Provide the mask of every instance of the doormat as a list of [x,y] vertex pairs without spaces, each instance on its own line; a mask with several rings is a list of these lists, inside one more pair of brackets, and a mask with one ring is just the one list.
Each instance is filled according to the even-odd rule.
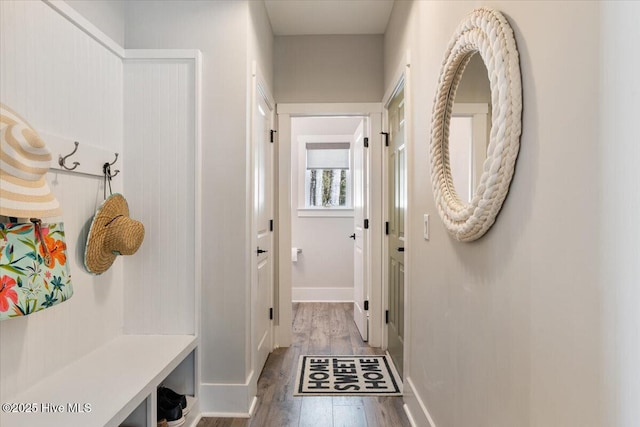
[[310,395],[321,396],[325,395],[336,396],[402,396],[402,384],[393,365],[388,359],[386,355],[331,356],[325,355],[301,355],[299,361],[294,396]]

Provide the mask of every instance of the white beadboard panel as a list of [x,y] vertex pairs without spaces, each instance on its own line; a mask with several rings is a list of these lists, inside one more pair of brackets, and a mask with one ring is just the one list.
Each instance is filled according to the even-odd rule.
[[[44,3],[35,1],[0,1],[0,99],[23,116],[39,131],[90,144],[110,151],[122,152],[122,60]],[[75,294],[68,302],[26,317],[7,320],[0,323],[0,400],[4,402],[122,333],[122,261],[118,260],[108,272],[101,276],[92,276],[84,270],[82,257],[88,224],[102,199],[102,182],[100,178],[58,171],[48,173],[48,180],[63,209],[62,219],[65,225],[68,256]],[[121,190],[122,180],[118,176],[113,183],[115,192]]]
[[1,1],[0,6],[0,22],[1,26],[0,51],[2,58],[0,62],[0,99],[21,114],[41,131],[118,152],[122,144],[122,60],[42,2],[32,1]]
[[132,216],[143,222],[145,229],[145,241],[136,256],[136,261],[124,265],[124,274],[127,279],[124,304],[126,333],[195,334],[195,256],[194,252],[195,228],[195,59],[133,59],[124,61],[124,134],[125,146],[123,167],[126,171],[125,189]]

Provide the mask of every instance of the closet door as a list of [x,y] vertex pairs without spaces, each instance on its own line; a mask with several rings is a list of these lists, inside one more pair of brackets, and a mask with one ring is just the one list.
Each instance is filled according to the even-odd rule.
[[254,195],[254,216],[256,247],[255,277],[252,281],[253,328],[254,350],[256,354],[255,367],[255,373],[260,373],[268,355],[272,351],[273,283],[273,182],[273,145],[271,141],[271,127],[273,115],[272,107],[258,85],[256,92],[253,115]]

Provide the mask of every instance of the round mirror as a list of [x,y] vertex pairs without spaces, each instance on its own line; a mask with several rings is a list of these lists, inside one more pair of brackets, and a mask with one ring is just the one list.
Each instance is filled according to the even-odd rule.
[[432,186],[439,214],[449,232],[459,241],[473,241],[484,235],[493,224],[507,194],[515,167],[521,131],[521,80],[518,55],[512,30],[502,13],[482,7],[473,11],[458,27],[449,45],[441,71],[433,109],[430,149]]

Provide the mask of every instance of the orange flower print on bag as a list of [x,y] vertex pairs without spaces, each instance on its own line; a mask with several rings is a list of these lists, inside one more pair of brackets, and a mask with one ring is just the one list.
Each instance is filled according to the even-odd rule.
[[40,255],[44,258],[46,266],[51,269],[55,267],[55,261],[57,260],[60,265],[64,266],[66,262],[66,243],[60,240],[56,240],[45,233],[45,229],[43,229],[43,238],[47,248],[50,255],[48,258],[46,255],[44,249],[42,245],[39,246]]
[[5,275],[0,278],[0,312],[5,312],[10,308],[9,300],[15,304],[18,302],[18,295],[16,291],[12,288],[16,286],[16,281],[10,277]]
[[67,262],[65,236],[63,223],[42,224],[40,220],[33,219],[31,223],[22,224],[8,223],[0,223],[0,320],[29,315],[67,301],[73,294],[69,265]]

